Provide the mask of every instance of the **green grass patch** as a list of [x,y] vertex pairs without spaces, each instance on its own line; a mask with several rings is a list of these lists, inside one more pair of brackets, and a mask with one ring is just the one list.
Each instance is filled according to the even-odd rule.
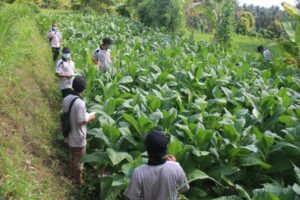
[[[40,35],[33,18],[34,10],[27,6],[17,5],[5,5],[1,10],[1,20],[10,22],[14,25],[6,28],[4,23],[0,23],[1,29],[0,34],[4,35],[3,30],[15,33],[9,36],[9,42],[6,43],[1,50],[0,59],[0,114],[1,125],[0,134],[0,198],[9,199],[42,199],[46,200],[61,199],[72,199],[74,188],[66,176],[64,169],[67,169],[67,163],[66,152],[62,147],[58,139],[60,135],[58,128],[58,113],[60,109],[60,100],[58,86],[54,74],[53,76],[54,65],[51,59],[51,51],[46,41]],[[2,15],[5,11],[6,15]]]

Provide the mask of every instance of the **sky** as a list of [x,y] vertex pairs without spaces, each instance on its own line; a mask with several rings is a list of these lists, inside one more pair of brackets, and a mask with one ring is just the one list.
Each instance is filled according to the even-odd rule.
[[239,0],[240,4],[241,5],[245,4],[243,3],[256,5],[260,6],[265,7],[271,7],[273,5],[281,7],[282,6],[280,6],[283,1],[289,3],[293,5],[295,5],[295,0]]

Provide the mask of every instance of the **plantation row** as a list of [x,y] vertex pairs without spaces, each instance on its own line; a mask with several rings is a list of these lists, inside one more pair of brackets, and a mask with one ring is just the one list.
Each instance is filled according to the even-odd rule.
[[[300,116],[300,82],[298,70],[292,66],[284,66],[280,63],[267,63],[262,60],[255,60],[252,56],[238,52],[227,54],[220,52],[213,46],[202,41],[198,41],[178,35],[168,35],[159,30],[150,29],[137,22],[125,18],[74,14],[52,14],[40,16],[38,20],[44,35],[53,21],[58,20],[64,39],[64,45],[70,47],[76,66],[87,79],[87,90],[85,96],[90,112],[98,113],[98,120],[89,127],[88,154],[84,159],[87,167],[85,177],[87,183],[82,190],[86,198],[121,199],[133,169],[146,161],[146,156],[144,152],[143,137],[147,132],[157,126],[164,130],[170,138],[168,152],[176,157],[188,176],[191,187],[189,192],[181,196],[182,199],[252,199],[257,200],[278,199],[291,200],[300,199],[300,159],[300,128],[299,122]],[[93,51],[105,36],[112,37],[115,45],[111,53],[116,59],[113,73],[100,73],[91,62]],[[101,170],[111,173],[109,177],[98,177]]]

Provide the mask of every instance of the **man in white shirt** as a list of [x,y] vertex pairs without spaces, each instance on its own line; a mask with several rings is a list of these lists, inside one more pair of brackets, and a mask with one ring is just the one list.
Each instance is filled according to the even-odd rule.
[[182,168],[178,162],[177,164],[175,157],[171,156],[166,156],[166,152],[168,143],[168,140],[163,132],[154,130],[148,134],[145,140],[145,147],[147,151],[149,159],[147,164],[144,164],[136,168],[133,173],[129,185],[124,194],[129,200],[178,200],[178,192],[185,192],[189,189],[189,185],[185,174]]
[[69,48],[65,47],[64,49],[63,47],[63,53],[62,57],[58,62],[57,60],[56,69],[55,75],[60,78],[60,87],[62,94],[62,96],[63,98],[70,94],[72,91],[72,82],[74,78],[75,72],[75,64],[71,58],[71,51]]
[[56,61],[58,57],[60,48],[61,46],[62,40],[62,36],[59,30],[58,29],[58,25],[57,23],[53,23],[52,27],[49,31],[48,33],[48,37],[50,41],[51,46],[53,54],[53,58],[55,62]]
[[110,38],[108,37],[103,39],[102,43],[94,52],[92,60],[94,63],[98,65],[100,71],[105,72],[109,71],[110,70],[111,56],[111,49],[110,49],[113,42],[114,41]]
[[262,46],[258,46],[257,49],[257,51],[263,55],[266,60],[271,60],[272,58],[271,52],[267,49]]
[[96,119],[95,114],[90,113],[90,114],[86,112],[85,102],[81,99],[80,94],[85,90],[86,82],[83,77],[76,77],[73,82],[73,93],[64,98],[63,103],[63,112],[68,112],[71,103],[74,99],[74,102],[71,108],[70,115],[70,125],[71,129],[68,136],[67,140],[69,148],[70,154],[70,172],[76,183],[81,185],[84,183],[82,175],[83,175],[83,165],[79,160],[85,155],[86,149],[86,142],[87,144],[86,137],[87,131],[86,124]]

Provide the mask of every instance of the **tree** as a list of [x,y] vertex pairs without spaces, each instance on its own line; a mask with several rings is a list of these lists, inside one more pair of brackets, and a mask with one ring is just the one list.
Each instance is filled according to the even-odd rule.
[[268,29],[270,32],[272,38],[280,38],[284,30],[283,29],[281,22],[277,20],[273,20],[275,21],[272,21],[268,28]]
[[231,35],[233,27],[234,17],[234,0],[214,0],[206,1],[208,0],[203,0],[203,1],[195,3],[193,3],[188,7],[187,11],[188,15],[193,15],[201,13],[201,14],[205,14],[210,21],[212,26],[215,30],[214,39],[215,42],[221,46],[225,50],[229,49],[231,45]]
[[146,0],[146,1],[140,4],[138,8],[138,15],[141,22],[149,26],[160,27],[164,27],[168,29],[170,31],[174,31],[178,30],[182,28],[185,22],[184,7],[183,9],[184,2],[181,0]]
[[255,31],[256,27],[255,26],[255,21],[254,16],[249,12],[245,12],[245,11],[241,13],[239,17],[237,26],[236,31],[237,33],[241,34],[246,35],[250,32]]
[[224,0],[221,12],[221,16],[218,22],[218,27],[214,36],[214,41],[218,44],[219,44],[221,48],[225,50],[225,51],[230,49],[231,47],[231,38],[233,30],[234,14],[234,4],[233,0]]

